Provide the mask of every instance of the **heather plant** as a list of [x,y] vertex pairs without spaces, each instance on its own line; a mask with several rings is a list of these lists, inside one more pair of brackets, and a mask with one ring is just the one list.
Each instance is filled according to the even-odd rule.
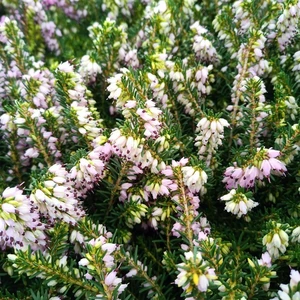
[[1,278],[0,299],[167,299],[253,299],[300,299],[300,170],[300,125],[299,121],[300,41],[299,35],[300,1],[292,0],[203,1],[191,0],[2,0],[0,4],[0,164],[0,256]]

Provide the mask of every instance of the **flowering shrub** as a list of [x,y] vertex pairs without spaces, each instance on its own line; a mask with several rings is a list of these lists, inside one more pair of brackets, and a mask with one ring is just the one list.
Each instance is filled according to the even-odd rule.
[[300,58],[299,39],[300,0],[203,1],[189,0],[73,0],[5,0],[0,2],[0,124],[1,146],[0,195],[1,299],[242,299],[299,299],[300,295],[300,205],[299,201],[300,183],[299,163],[300,137],[299,108]]

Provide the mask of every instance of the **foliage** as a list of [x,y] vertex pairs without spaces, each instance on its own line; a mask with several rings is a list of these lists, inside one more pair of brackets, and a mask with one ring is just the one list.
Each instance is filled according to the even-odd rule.
[[0,1],[0,164],[0,216],[1,278],[0,299],[224,299],[300,299],[300,275],[297,269],[300,264],[300,184],[299,161],[300,137],[299,109],[300,55],[298,30],[300,15],[300,1],[252,0],[245,1],[147,0],[20,0]]

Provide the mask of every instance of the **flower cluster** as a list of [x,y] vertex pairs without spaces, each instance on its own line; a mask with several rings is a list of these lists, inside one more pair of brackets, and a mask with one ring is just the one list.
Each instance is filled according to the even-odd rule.
[[97,74],[100,74],[102,71],[101,67],[88,55],[86,55],[81,58],[81,60],[79,70],[78,70],[80,74],[85,80],[87,82],[95,82]]
[[300,15],[299,14],[300,1],[293,1],[288,5],[286,5],[286,6],[282,13],[279,17],[276,25],[277,27],[278,32],[277,37],[278,44],[281,51],[284,51],[288,45],[292,42],[294,37],[296,33]]
[[58,10],[62,10],[66,16],[73,19],[78,20],[86,16],[87,14],[87,9],[84,7],[80,7],[81,1],[76,1],[56,0],[42,0],[43,6],[44,4],[46,8],[50,10],[56,10],[58,7]]
[[[210,94],[212,89],[211,84],[214,80],[214,75],[209,73],[213,70],[213,64],[208,66],[201,66],[197,68],[190,68],[185,70],[185,76],[175,73],[176,75],[175,80],[173,80],[173,89],[178,93],[177,100],[180,103],[185,107],[185,112],[193,117],[199,109],[200,104],[204,102],[205,98]],[[185,83],[189,88],[185,87]],[[197,95],[195,98],[193,94]]]
[[[88,27],[89,36],[93,43],[94,48],[93,51],[88,51],[85,56],[84,55],[81,62],[82,68],[88,68],[83,66],[89,61],[93,60],[92,64],[89,62],[89,68],[93,65],[93,69],[100,73],[100,69],[102,74],[104,74],[109,77],[115,75],[116,70],[120,65],[121,61],[126,60],[126,54],[122,56],[122,52],[126,51],[130,46],[126,43],[127,37],[127,33],[125,32],[125,28],[121,25],[117,26],[115,21],[107,17],[105,21],[101,24],[97,22],[95,22]],[[131,58],[127,57],[128,64]],[[92,73],[93,77],[91,79],[96,76]],[[107,41],[110,39],[110,42]]]
[[[68,103],[61,103],[64,105],[68,104],[70,108],[69,116],[73,122],[80,135],[84,136],[88,143],[96,138],[100,135],[101,131],[101,119],[99,119],[99,115],[95,108],[95,100],[92,99],[90,91],[87,88],[84,82],[84,78],[77,72],[74,71],[74,67],[68,61],[59,65],[57,69],[56,77],[60,79],[62,86],[60,87],[65,96],[65,101]],[[71,137],[73,141],[77,141],[79,137],[74,134]]]
[[214,63],[214,64],[218,63],[218,62],[220,58],[215,48],[210,40],[205,37],[205,36],[208,32],[209,31],[199,24],[199,21],[196,21],[191,27],[191,28],[195,33],[193,47],[194,53],[195,51],[196,56],[201,62]]
[[187,296],[192,290],[194,285],[201,292],[206,292],[208,289],[210,284],[217,279],[214,269],[210,267],[208,263],[204,260],[200,252],[192,253],[194,252],[185,252],[185,258],[184,263],[177,264],[177,268],[179,273],[175,282],[178,286],[183,288],[186,292]]
[[278,292],[278,297],[272,298],[272,300],[277,300],[294,299],[298,299],[300,296],[300,289],[299,285],[300,279],[300,275],[299,271],[292,269],[290,273],[290,283],[288,284],[280,284],[281,291],[280,289]]
[[[59,55],[61,50],[59,45],[58,40],[62,35],[61,30],[57,28],[56,24],[52,21],[48,20],[47,12],[47,7],[44,2],[40,0],[36,1],[29,0],[27,1],[23,1],[22,3],[25,13],[21,15],[16,11],[16,7],[10,8],[8,5],[8,9],[12,12],[10,16],[18,22],[26,22],[28,27],[27,35],[32,38],[36,39],[36,41],[40,41],[44,40],[44,42],[48,49],[53,52],[57,55]],[[30,45],[37,55],[41,57],[44,55],[43,42],[39,46],[38,43],[34,44],[32,40],[32,44]],[[31,24],[36,21],[36,29],[32,28]]]
[[204,117],[198,122],[196,132],[199,132],[195,140],[195,145],[199,148],[198,152],[200,159],[205,160],[207,166],[215,166],[212,162],[217,149],[219,145],[222,145],[222,140],[224,137],[224,127],[229,127],[229,123],[225,119],[221,118],[216,118],[218,119]]
[[[300,51],[298,51],[294,53],[293,56],[294,61],[292,71],[294,72],[295,76],[295,78],[298,85],[300,81],[300,73],[299,75],[300,65],[299,63],[300,59]],[[297,103],[293,103],[293,101],[292,101],[294,108],[296,104],[297,106]]]
[[292,269],[290,284],[276,288],[282,282],[288,282],[286,269],[299,266],[300,208],[297,198],[300,190],[299,164],[300,136],[298,120],[299,112],[300,53],[298,32],[300,0],[221,1],[171,0],[7,0],[1,2],[0,39],[0,243],[4,287],[0,288],[0,298],[11,299],[28,298],[67,299],[173,299],[175,294],[178,299],[299,299],[299,272]]
[[243,192],[232,189],[229,193],[221,197],[220,200],[225,201],[226,201],[225,208],[225,210],[234,214],[238,216],[236,217],[239,218],[244,215],[245,215],[255,207],[259,204],[248,197],[251,197],[251,193],[243,193]]
[[76,191],[67,177],[68,173],[66,169],[60,165],[57,164],[50,167],[43,181],[37,182],[35,187],[31,193],[30,198],[37,207],[41,215],[49,220],[50,224],[54,224],[55,220],[60,220],[75,225],[77,221],[83,217],[85,213],[81,206],[76,194]]
[[254,186],[258,182],[262,182],[264,178],[268,178],[269,182],[271,174],[275,175],[280,176],[284,175],[287,170],[284,163],[275,158],[281,155],[279,151],[271,149],[258,148],[256,153],[253,158],[252,162],[244,167],[238,167],[237,163],[233,167],[228,167],[225,172],[223,181],[226,185],[227,189],[237,188],[238,186],[246,188],[250,188]]
[[185,166],[181,168],[183,176],[183,181],[184,183],[192,193],[197,193],[200,191],[201,194],[204,194],[206,190],[204,186],[207,181],[207,175],[205,171],[201,169],[192,167],[193,166]]
[[[87,250],[84,256],[78,263],[79,267],[80,266],[86,267],[87,271],[84,276],[88,280],[92,280],[94,276],[99,280],[101,280],[105,293],[96,295],[96,298],[102,299],[102,297],[107,297],[117,292],[118,295],[122,293],[127,286],[127,284],[122,284],[122,279],[117,277],[116,262],[115,263],[114,252],[119,250],[117,245],[109,242],[105,236],[101,236],[96,239],[92,239],[86,244]],[[99,260],[101,261],[99,266]]]
[[108,18],[115,20],[119,15],[126,16],[130,16],[133,12],[132,13],[133,5],[134,0],[124,0],[116,2],[112,2],[108,0],[104,0],[102,6],[102,8],[103,12],[107,12],[108,14]]
[[300,240],[300,226],[296,227],[292,232],[291,237],[291,241],[294,242],[298,242],[299,244]]
[[280,255],[285,253],[286,251],[286,247],[287,247],[289,243],[289,237],[285,230],[282,229],[282,224],[274,222],[271,222],[271,229],[268,233],[268,234],[263,237],[263,245],[265,245],[270,255],[273,259],[277,259]]
[[[9,265],[6,269],[13,273],[11,267],[18,272],[25,273],[29,276],[38,271],[38,277],[46,281],[48,287],[55,287],[57,290],[57,294],[63,295],[70,288],[75,290],[74,296],[77,297],[83,293],[83,289],[87,290],[90,294],[97,298],[104,299],[110,295],[121,294],[127,286],[127,284],[121,284],[122,279],[117,277],[117,268],[116,253],[120,250],[119,246],[110,242],[112,235],[104,226],[92,226],[95,234],[101,229],[101,235],[97,238],[87,241],[82,242],[83,247],[80,252],[81,257],[76,268],[70,264],[70,258],[67,254],[63,254],[58,258],[54,255],[47,253],[44,258],[38,254],[29,255],[28,260],[35,266],[22,268],[25,260],[24,253],[20,252],[8,255]],[[83,274],[84,282],[84,286],[79,284],[78,279],[81,274]],[[75,279],[71,283],[67,280],[66,275],[71,276],[75,275]],[[102,287],[98,289],[93,288],[93,284],[97,282]],[[46,264],[43,269],[40,269],[42,259]],[[55,272],[50,271],[55,269]]]
[[111,154],[111,149],[110,144],[106,143],[105,145],[97,147],[92,151],[85,157],[81,157],[79,160],[72,168],[69,172],[67,179],[70,181],[76,190],[77,197],[86,197],[87,192],[92,189],[93,189],[94,185],[98,183],[105,175],[106,167],[106,163],[109,159]]
[[1,205],[0,214],[0,231],[1,249],[4,250],[8,247],[13,247],[16,249],[26,249],[30,245],[35,250],[44,248],[46,244],[46,236],[44,232],[46,226],[40,220],[39,213],[35,205],[23,192],[18,186],[13,188],[6,188],[3,192],[0,198]]

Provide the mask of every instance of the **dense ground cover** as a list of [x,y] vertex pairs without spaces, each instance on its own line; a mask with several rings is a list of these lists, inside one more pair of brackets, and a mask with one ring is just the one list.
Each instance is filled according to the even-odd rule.
[[0,152],[0,242],[1,278],[0,299],[285,299],[300,299],[300,229],[299,116],[300,42],[298,31],[300,12],[300,1],[254,0],[250,1],[142,0],[12,0],[0,2]]

